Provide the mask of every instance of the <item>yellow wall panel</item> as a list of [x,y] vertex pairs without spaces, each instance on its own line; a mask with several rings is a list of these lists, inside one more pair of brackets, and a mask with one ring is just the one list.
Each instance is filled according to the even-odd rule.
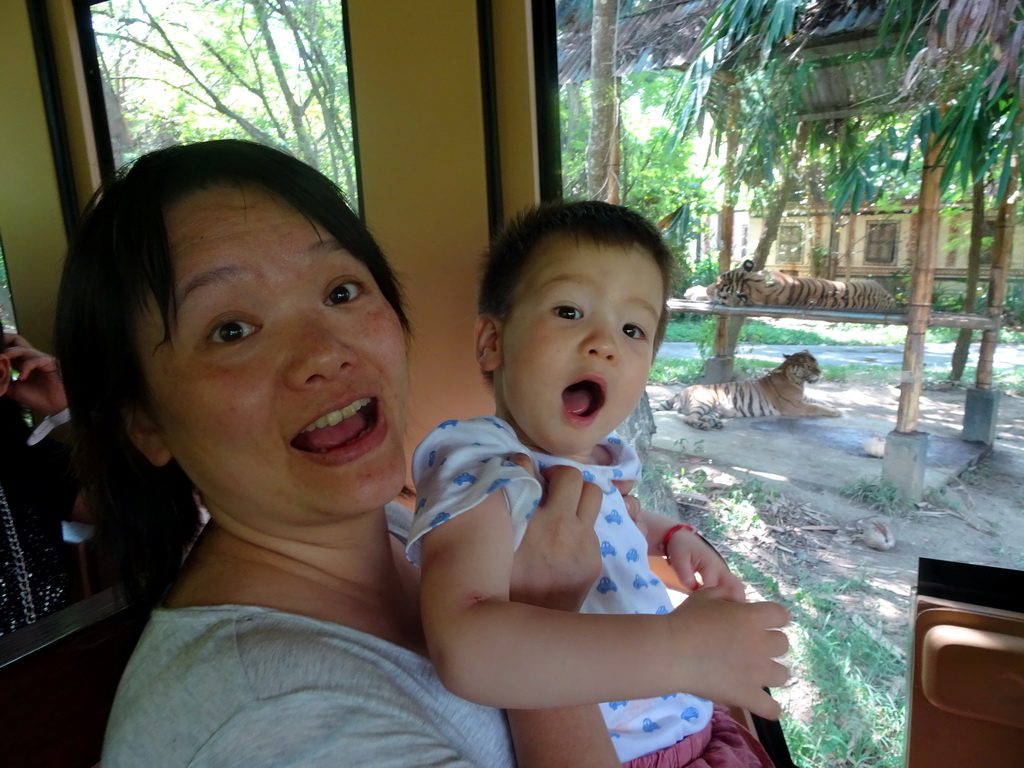
[[66,245],[66,239],[51,149],[36,66],[28,14],[25,2],[5,2],[0,5],[0,160],[0,229],[20,330],[38,346],[50,349],[55,296]]
[[348,4],[357,136],[363,193],[362,204],[368,224],[403,277],[413,328],[413,374],[414,402],[409,425],[408,445],[413,446],[430,429],[445,418],[493,413],[493,402],[482,382],[472,350],[478,263],[488,237],[487,202],[482,101],[475,1],[469,0],[435,0],[429,3],[350,0]]

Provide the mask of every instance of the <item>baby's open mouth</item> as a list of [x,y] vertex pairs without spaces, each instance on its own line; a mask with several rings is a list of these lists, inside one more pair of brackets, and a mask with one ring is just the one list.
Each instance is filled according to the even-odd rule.
[[588,417],[595,413],[604,405],[604,392],[602,387],[596,382],[589,380],[583,380],[567,387],[562,394],[564,410],[571,415],[581,417]]
[[377,420],[377,401],[369,398],[362,398],[343,408],[326,414],[307,426],[301,433],[292,440],[291,445],[300,450],[315,452],[322,452],[354,442],[374,427]]

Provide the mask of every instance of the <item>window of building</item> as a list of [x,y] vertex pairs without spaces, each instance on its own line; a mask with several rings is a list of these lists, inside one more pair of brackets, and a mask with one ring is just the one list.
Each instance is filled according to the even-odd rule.
[[776,263],[784,263],[789,262],[802,263],[804,259],[804,237],[803,226],[799,224],[788,224],[779,226],[777,245],[777,252]]
[[867,225],[867,243],[865,255],[865,263],[872,264],[896,264],[899,230],[898,222],[874,222]]
[[985,220],[983,227],[982,244],[980,255],[980,264],[985,265],[991,265],[995,239],[996,229],[996,224],[994,220]]
[[338,0],[307,0],[301,3],[266,0],[214,4],[205,0],[78,0],[87,38],[95,42],[94,114],[105,115],[96,137],[109,137],[110,152],[104,164],[117,167],[143,153],[175,143],[220,138],[242,138],[285,148],[336,181],[354,205],[358,204],[358,186],[342,3]]

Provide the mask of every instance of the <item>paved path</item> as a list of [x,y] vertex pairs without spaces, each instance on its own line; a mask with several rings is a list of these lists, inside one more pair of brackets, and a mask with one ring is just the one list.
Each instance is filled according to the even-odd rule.
[[[781,363],[784,354],[788,354],[806,349],[812,353],[820,364],[841,365],[857,364],[887,366],[899,369],[902,365],[903,345],[887,346],[832,346],[818,345],[804,346],[739,344],[737,350],[737,357],[759,359]],[[949,368],[955,343],[951,342],[926,342],[925,367],[936,369]],[[1001,344],[996,347],[994,366],[997,370],[1024,365],[1024,345]],[[657,357],[675,359],[692,359],[700,356],[696,343],[682,342],[663,342]],[[967,366],[977,366],[979,341],[971,345]]]

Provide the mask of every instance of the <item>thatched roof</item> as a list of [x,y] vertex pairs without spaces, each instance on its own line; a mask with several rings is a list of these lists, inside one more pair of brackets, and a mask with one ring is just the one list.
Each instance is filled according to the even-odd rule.
[[[697,41],[716,3],[705,0],[677,0],[622,18],[618,28],[616,77],[639,72],[672,68],[685,68],[693,60]],[[590,79],[591,37],[589,19],[577,17],[569,21],[559,32],[559,83],[584,81]]]
[[[844,54],[873,50],[884,9],[882,0],[822,0],[800,20],[800,29],[794,37],[793,51],[805,58],[821,61],[803,95],[805,119],[820,119],[876,109],[890,103],[895,96],[896,86],[890,83],[886,60],[882,56],[850,62]],[[714,0],[667,0],[660,4],[621,18],[618,29],[615,75],[622,76],[645,71],[686,68],[697,54],[699,37],[718,2]],[[590,78],[590,18],[577,14],[561,20],[558,40],[559,83],[586,81]],[[822,60],[841,55],[833,64]]]

